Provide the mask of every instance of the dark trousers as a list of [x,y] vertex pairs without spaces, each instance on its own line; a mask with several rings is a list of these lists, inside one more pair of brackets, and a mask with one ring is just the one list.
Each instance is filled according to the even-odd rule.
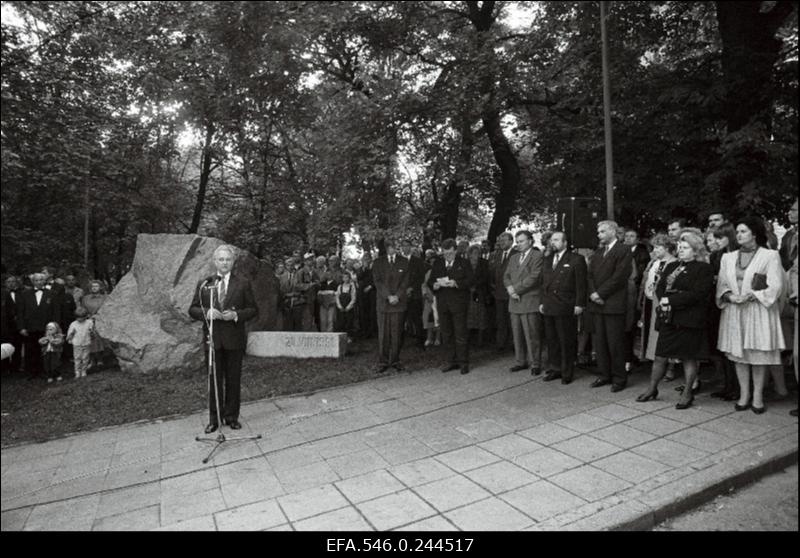
[[[221,417],[225,420],[238,420],[240,409],[240,388],[241,368],[244,351],[240,350],[215,349],[214,353],[216,366],[216,374],[218,395],[221,406]],[[209,410],[210,422],[217,423],[217,410],[215,393],[209,377]]]
[[377,328],[376,317],[376,305],[375,288],[366,293],[362,292],[361,296],[357,299],[357,304],[359,312],[359,330],[362,336],[366,338],[372,337]]
[[543,315],[547,343],[548,359],[550,368],[561,372],[562,378],[572,380],[574,373],[574,366],[577,355],[577,319],[576,315],[556,316]]
[[378,326],[379,362],[382,365],[393,365],[399,363],[400,359],[401,337],[403,325],[404,312],[379,312],[377,316]]
[[25,371],[32,376],[38,376],[42,371],[42,360],[41,349],[37,341],[46,335],[44,331],[28,331],[28,336],[24,337],[25,359]]
[[[422,299],[413,299],[409,298],[407,302],[407,309],[405,315],[405,324],[412,337],[416,338],[418,345],[423,345],[426,336],[422,321],[423,303]],[[405,337],[405,328],[403,334]]]
[[508,309],[508,300],[498,299],[495,304],[496,340],[497,349],[505,349],[509,347],[513,341],[510,334],[511,328],[511,321]]
[[306,305],[304,304],[294,306],[291,308],[284,308],[284,331],[304,331],[304,318],[306,310]]
[[469,364],[469,355],[466,304],[463,308],[453,305],[442,305],[442,307],[437,309],[439,316],[440,327],[444,344],[453,346],[450,362],[452,364],[463,366]]
[[58,351],[56,352],[48,352],[41,355],[42,361],[43,369],[47,377],[52,378],[57,378],[60,374],[61,359],[62,351]]
[[335,328],[337,332],[344,332],[348,334],[348,336],[352,336],[354,328],[355,318],[355,309],[351,309],[350,311],[342,311],[337,308],[336,315],[336,324]]
[[601,378],[612,381],[616,385],[626,385],[627,377],[625,370],[625,314],[593,314],[593,321],[594,329],[592,341],[597,357],[598,368]]

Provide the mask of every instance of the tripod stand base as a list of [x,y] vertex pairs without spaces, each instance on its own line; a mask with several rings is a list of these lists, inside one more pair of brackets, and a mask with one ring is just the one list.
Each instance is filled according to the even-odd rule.
[[221,431],[215,438],[197,436],[195,441],[204,441],[213,442],[215,445],[206,457],[202,461],[204,464],[208,462],[216,450],[223,444],[227,442],[246,440],[257,440],[262,438],[261,434],[257,435],[244,436],[226,437]]

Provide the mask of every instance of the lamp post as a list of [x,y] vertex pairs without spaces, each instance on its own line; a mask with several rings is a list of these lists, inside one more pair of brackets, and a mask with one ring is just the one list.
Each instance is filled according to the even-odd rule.
[[608,219],[614,220],[613,164],[612,135],[611,112],[611,96],[609,75],[608,54],[608,40],[606,26],[607,9],[609,2],[605,1],[600,1],[600,19],[602,50],[602,67],[603,89],[604,115],[605,158],[606,178],[606,193],[607,215]]

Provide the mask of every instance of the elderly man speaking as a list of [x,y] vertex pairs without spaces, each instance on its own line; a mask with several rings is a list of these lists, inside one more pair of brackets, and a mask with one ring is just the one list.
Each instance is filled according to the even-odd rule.
[[[218,415],[233,430],[242,428],[239,422],[241,365],[247,342],[245,322],[256,317],[258,313],[250,281],[241,275],[231,272],[236,258],[235,247],[221,244],[214,252],[213,259],[217,274],[199,281],[189,312],[191,318],[204,321],[204,340],[208,351],[208,343],[213,343],[217,391],[220,403],[224,403],[221,413],[217,414],[217,403],[213,386],[209,383],[209,402],[210,420],[204,432],[208,434],[219,428]],[[213,339],[209,340],[209,324],[213,321]],[[212,294],[214,305],[211,305]]]

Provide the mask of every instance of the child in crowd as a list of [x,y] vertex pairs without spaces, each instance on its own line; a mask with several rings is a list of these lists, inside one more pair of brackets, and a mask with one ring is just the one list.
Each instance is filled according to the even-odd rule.
[[86,377],[90,358],[90,352],[94,330],[93,320],[87,320],[88,311],[82,307],[78,307],[75,312],[76,320],[71,323],[69,327],[66,340],[73,345],[73,351],[75,378]]
[[57,322],[51,322],[46,325],[45,336],[39,339],[39,344],[41,345],[43,370],[47,376],[47,383],[52,383],[54,380],[61,381],[62,377],[59,372],[64,340],[61,328]]
[[344,271],[341,275],[342,283],[336,288],[337,326],[337,331],[342,331],[347,333],[347,337],[348,343],[352,342],[352,338],[354,327],[354,319],[355,313],[354,309],[356,302],[356,295],[357,289],[351,271]]

